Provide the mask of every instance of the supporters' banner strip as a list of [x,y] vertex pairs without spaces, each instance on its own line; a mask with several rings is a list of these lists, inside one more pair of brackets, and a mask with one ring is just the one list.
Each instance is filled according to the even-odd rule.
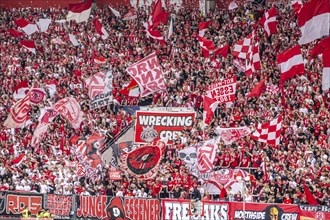
[[109,172],[109,176],[110,180],[122,180],[122,176],[123,172],[119,170],[110,170]]
[[58,218],[63,216],[64,217],[69,217],[72,210],[73,199],[72,196],[64,195],[60,195],[48,194],[47,197],[47,207],[52,215],[53,217]]
[[160,216],[161,206],[160,201],[157,199],[130,198],[114,197],[109,197],[100,195],[98,196],[81,196],[76,200],[79,200],[79,205],[77,209],[77,215],[79,218],[98,219],[124,220],[139,219],[147,219],[160,220]]
[[216,128],[217,132],[220,137],[224,142],[227,145],[231,144],[236,141],[252,132],[248,127],[244,126],[245,127],[229,128]]
[[3,212],[5,211],[5,213],[0,213],[1,215],[5,214],[13,216],[20,217],[23,210],[27,207],[31,213],[31,215],[35,215],[44,208],[43,203],[44,205],[44,196],[41,194],[28,194],[19,193],[19,194],[12,192],[14,193],[8,193],[4,196],[5,198],[4,205],[5,203],[5,209],[3,209]]
[[154,178],[157,173],[158,173],[159,167],[160,162],[164,154],[165,148],[165,144],[163,141],[159,141],[154,145],[148,145],[135,149],[128,153],[123,153],[121,157],[121,167],[127,171],[131,175],[139,179],[149,179]]
[[279,219],[277,220],[283,219],[298,220],[299,218],[299,213],[300,211],[298,206],[296,205],[273,204],[257,203],[240,203],[234,202],[236,203],[231,203],[231,215],[230,213],[231,219],[237,220],[241,219],[252,220],[258,219],[262,220]]
[[153,93],[153,92],[166,89],[166,86],[162,71],[156,53],[152,53],[138,62],[128,67],[126,71],[134,78],[139,85],[141,90],[141,97],[147,96]]
[[182,131],[185,127],[190,128],[192,127],[195,121],[195,112],[162,112],[140,111],[136,111],[135,129],[134,140],[135,143],[150,143],[154,141],[161,140],[168,140],[168,143],[172,143],[178,135],[180,135]]
[[207,95],[212,98],[217,100],[217,101],[221,103],[232,102],[235,100],[236,86],[236,76],[234,76],[234,77],[222,80],[219,82],[215,83],[210,86],[208,92],[207,90]]
[[[173,199],[162,199],[162,219],[170,220],[183,219],[191,220],[194,219],[200,219],[204,220],[215,219],[230,219],[230,203],[226,202],[222,202],[204,201],[196,202],[196,206],[197,212],[193,214],[193,210],[191,202],[189,200]],[[192,218],[196,216],[198,218]]]
[[81,107],[79,103],[77,102],[75,98],[71,97],[67,97],[60,100],[53,106],[53,109],[59,113],[64,118],[69,121],[73,128],[79,128],[81,123],[83,119],[83,112],[81,111]]
[[[107,106],[113,99],[112,88],[113,90],[113,84],[112,86],[113,78],[112,71],[108,71],[104,77],[103,79],[102,88],[102,92],[100,89],[96,89],[99,91],[91,98],[90,108],[93,109],[99,108],[105,106]],[[91,92],[91,88],[89,88],[90,90]],[[96,88],[92,89],[95,90]]]

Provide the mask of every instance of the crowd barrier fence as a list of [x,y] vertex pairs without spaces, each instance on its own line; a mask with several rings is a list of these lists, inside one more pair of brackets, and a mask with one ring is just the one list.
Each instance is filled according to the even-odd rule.
[[194,204],[190,200],[170,199],[137,198],[129,197],[114,197],[102,195],[96,196],[68,195],[40,194],[3,191],[0,192],[0,219],[21,219],[21,213],[27,206],[31,213],[31,219],[36,219],[36,214],[42,209],[48,209],[52,215],[52,219],[107,219],[144,220],[148,219],[157,220],[172,220],[176,219],[181,220],[234,220],[238,219],[253,220],[251,219],[278,220],[325,220],[330,219],[330,207],[322,206],[299,205],[293,204],[289,205],[281,204],[251,203],[216,201],[202,201],[198,203],[200,206],[197,211],[193,209]]

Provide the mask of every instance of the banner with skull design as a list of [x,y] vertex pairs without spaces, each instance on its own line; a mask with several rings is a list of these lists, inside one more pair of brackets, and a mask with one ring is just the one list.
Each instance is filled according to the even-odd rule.
[[143,144],[147,143],[151,143],[155,141],[162,140],[167,140],[167,143],[171,144],[177,138],[181,136],[182,130],[192,128],[195,121],[195,111],[179,112],[153,111],[136,111],[135,129],[134,142]]
[[178,153],[178,157],[185,163],[185,166],[193,175],[198,176],[196,167],[198,164],[198,159],[197,150],[196,146],[192,146],[185,148],[179,151]]
[[163,141],[159,141],[154,145],[148,145],[137,148],[131,151],[126,153],[126,152],[121,155],[121,167],[126,170],[128,174],[140,179],[149,179],[154,178],[158,171],[160,162],[164,154],[165,150],[165,144]]

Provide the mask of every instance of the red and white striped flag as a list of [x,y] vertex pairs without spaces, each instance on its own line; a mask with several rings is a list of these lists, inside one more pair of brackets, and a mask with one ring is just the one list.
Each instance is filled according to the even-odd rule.
[[216,109],[219,103],[219,102],[212,98],[207,96],[204,96],[204,104],[203,119],[204,125],[209,125],[211,123],[214,112]]
[[30,22],[23,18],[15,20],[15,22],[28,36],[29,34],[29,36],[38,31],[38,29],[37,25]]
[[330,52],[329,54],[330,48],[330,36],[320,41],[318,45],[317,45],[310,51],[311,57],[314,57],[319,54],[322,54],[323,64],[322,84],[322,90],[325,91],[329,90],[330,88]]
[[250,76],[253,72],[254,73],[261,68],[261,64],[259,50],[259,42],[256,42],[252,47],[251,51],[248,55],[248,59],[246,59],[246,65],[245,72],[246,76]]
[[24,36],[24,33],[14,29],[9,29],[7,30],[13,37],[17,38],[21,36]]
[[94,21],[95,28],[97,32],[102,38],[103,40],[108,38],[109,36],[108,32],[105,29],[102,25],[100,21],[98,21],[100,20],[96,18]]
[[209,40],[200,36],[197,36],[200,46],[202,50],[203,56],[206,58],[210,56],[210,51],[215,50],[216,48],[212,40]]
[[282,115],[279,116],[279,117],[269,122],[262,124],[259,123],[257,126],[256,131],[255,131],[251,134],[251,138],[257,141],[265,143],[271,145],[275,145],[275,146],[280,144],[280,139],[282,124]]
[[272,34],[276,33],[277,31],[276,27],[277,23],[276,18],[276,7],[273,7],[265,13],[263,17],[259,20],[259,22],[264,28],[266,37],[268,37]]
[[11,160],[12,165],[19,166],[26,158],[26,154],[25,153],[21,153],[19,156],[13,159],[12,158],[12,162]]
[[206,22],[200,22],[198,25],[199,33],[198,35],[202,37],[204,36],[205,32],[208,28],[209,25],[211,24],[212,20],[210,20]]
[[102,56],[97,57],[95,56],[94,55],[94,59],[93,59],[96,64],[105,64],[107,61],[107,59]]
[[22,40],[21,39],[20,44],[29,51],[35,54],[36,54],[35,44],[33,40]]
[[292,78],[298,74],[303,74],[304,72],[304,63],[300,47],[299,45],[296,46],[278,55],[277,56],[277,61],[280,67],[281,72],[280,81],[280,85],[284,85],[284,82],[289,79]]
[[302,34],[301,38],[299,40],[300,45],[306,44],[322,37],[329,35],[330,23],[330,0],[311,0],[304,5],[300,11],[298,15],[298,24],[301,30]]
[[66,19],[67,21],[74,20],[78,23],[87,21],[90,15],[91,11],[92,4],[92,0],[89,0],[86,2],[75,4],[69,4],[68,9],[68,13]]
[[138,84],[133,78],[131,81],[126,87],[119,91],[119,93],[130,97],[139,97],[140,95],[140,89]]
[[248,55],[251,51],[252,42],[253,38],[253,34],[252,33],[247,36],[247,37],[242,40],[237,41],[232,51],[232,55],[239,58],[246,59],[248,58]]
[[198,147],[197,151],[198,153],[198,163],[197,168],[201,174],[208,173],[206,172],[211,172],[213,169],[213,165],[218,148],[216,139],[213,139],[203,142],[202,146]]
[[29,92],[28,81],[26,80],[21,81],[15,88],[15,92],[14,90],[13,96],[14,100],[18,100],[24,98],[27,94]]
[[80,126],[83,119],[83,112],[81,111],[81,107],[79,103],[75,99],[71,97],[67,97],[60,100],[53,106],[54,110],[60,114],[63,118],[69,121],[73,128],[78,129]]

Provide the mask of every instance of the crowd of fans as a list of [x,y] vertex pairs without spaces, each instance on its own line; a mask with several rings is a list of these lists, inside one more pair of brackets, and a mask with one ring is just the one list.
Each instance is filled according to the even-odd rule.
[[[297,44],[300,34],[296,16],[290,3],[284,0],[264,6],[247,3],[232,11],[215,9],[203,17],[196,7],[173,8],[169,9],[174,22],[174,32],[165,45],[148,38],[143,24],[148,18],[148,11],[142,7],[136,12],[137,16],[135,20],[125,21],[114,16],[108,7],[103,8],[93,7],[90,20],[79,24],[73,21],[64,23],[53,21],[65,19],[68,10],[55,8],[45,9],[28,8],[12,9],[0,9],[0,84],[0,190],[63,194],[135,196],[140,197],[158,197],[189,198],[192,187],[200,189],[203,199],[226,199],[232,201],[255,201],[273,203],[307,203],[302,189],[305,183],[313,193],[320,204],[329,205],[330,193],[329,161],[330,127],[330,93],[321,89],[322,60],[318,57],[314,58],[309,57],[308,52],[318,41],[301,46],[305,63],[305,73],[287,81],[285,85],[285,103],[281,101],[281,94],[264,93],[258,98],[246,98],[245,96],[261,79],[265,79],[268,86],[278,86],[280,72],[276,62],[276,55]],[[192,129],[186,129],[166,151],[156,178],[144,182],[133,177],[124,177],[122,181],[110,181],[108,174],[109,164],[104,166],[101,180],[94,182],[86,177],[78,178],[76,171],[77,160],[70,151],[70,137],[74,135],[88,136],[98,131],[111,140],[124,128],[132,122],[132,116],[122,110],[120,105],[143,105],[175,107],[193,107],[198,112],[196,122]],[[275,147],[254,141],[248,136],[231,145],[220,143],[214,166],[222,168],[249,167],[252,174],[243,195],[239,193],[233,195],[230,188],[223,189],[220,194],[211,196],[196,177],[188,173],[183,163],[177,156],[178,150],[197,142],[211,138],[217,135],[216,127],[227,127],[250,126],[276,118],[279,114],[283,114],[281,144]],[[226,44],[232,45],[252,32],[257,20],[274,4],[277,8],[277,33],[266,39],[262,26],[256,26],[257,34],[260,39],[261,70],[251,76],[247,77],[233,65],[233,55],[224,58],[219,55],[208,58],[203,57],[197,38],[199,22],[213,20],[204,37],[212,40],[219,49]],[[166,91],[155,92],[152,97],[138,98],[127,97],[117,92],[130,82],[130,77],[125,71],[127,67],[154,51],[157,53],[168,87]],[[57,93],[52,99],[49,95],[42,104],[33,107],[29,114],[31,124],[19,129],[6,129],[3,125],[10,108],[14,104],[13,95],[15,86],[26,78],[31,86],[44,87],[47,80],[57,80]],[[31,147],[31,139],[38,122],[40,109],[68,96],[74,96],[81,105],[84,115],[83,123],[79,129],[74,129],[59,117],[54,120],[39,148]],[[202,115],[203,97],[208,86],[212,83],[234,75],[238,76],[236,102],[229,109],[223,104],[218,107],[210,126],[203,130]],[[105,72],[110,69],[114,72],[113,95],[116,102],[108,106],[90,111],[88,92],[84,82],[86,78],[100,71]],[[26,51],[18,42],[28,36],[15,38],[7,32],[8,27],[17,29],[14,20],[23,17],[35,23],[40,18],[51,18],[53,22],[46,33],[36,33],[29,37],[35,41],[37,51],[35,55]],[[109,38],[104,40],[96,33],[93,21],[95,17],[100,19],[104,27],[109,33]],[[10,162],[22,152],[26,152],[26,159],[17,167]],[[68,39],[69,33],[75,34],[82,45],[75,48]],[[104,56],[107,60],[107,64],[96,64],[93,60],[93,56]],[[53,44],[51,40],[55,38],[61,38],[66,44]],[[264,174],[260,166],[266,160],[268,175]],[[159,26],[164,36],[167,32],[168,24]],[[130,9],[126,7],[117,7],[122,15]],[[67,143],[61,144],[63,128]]]

